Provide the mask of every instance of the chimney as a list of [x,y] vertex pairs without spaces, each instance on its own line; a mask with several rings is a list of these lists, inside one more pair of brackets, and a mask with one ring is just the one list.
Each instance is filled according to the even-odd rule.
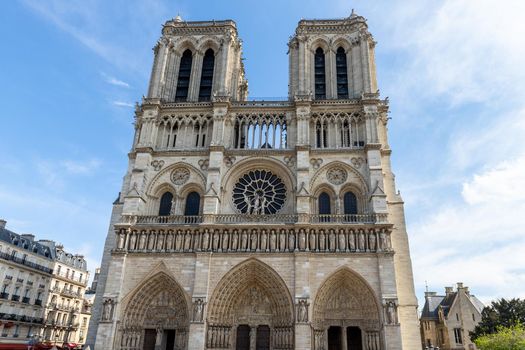
[[445,292],[447,296],[453,293],[453,287],[445,287]]
[[2,219],[0,219],[0,229],[5,229],[7,223],[6,220]]
[[427,291],[426,293],[425,291],[425,298],[429,298],[430,297],[435,296],[438,294],[435,292],[431,292]]
[[457,288],[458,290],[463,288],[463,282],[457,282]]
[[23,239],[24,238],[30,241],[34,241],[35,236],[32,234],[22,234],[20,235]]

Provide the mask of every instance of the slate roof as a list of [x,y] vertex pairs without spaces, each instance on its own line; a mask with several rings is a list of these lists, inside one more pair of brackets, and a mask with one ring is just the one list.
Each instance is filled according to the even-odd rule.
[[[445,317],[448,316],[449,311],[455,300],[457,296],[457,292],[452,292],[445,296],[433,295],[426,296],[424,306],[422,310],[421,318],[432,319],[438,319],[438,311],[440,306],[442,307]],[[477,310],[481,313],[484,307],[485,307],[483,303],[473,295],[469,295],[469,299]]]
[[36,241],[29,237],[24,235],[21,235],[4,228],[0,228],[0,241],[2,241],[14,245],[31,253],[39,255],[50,260],[54,260],[54,249],[50,249],[48,246]]

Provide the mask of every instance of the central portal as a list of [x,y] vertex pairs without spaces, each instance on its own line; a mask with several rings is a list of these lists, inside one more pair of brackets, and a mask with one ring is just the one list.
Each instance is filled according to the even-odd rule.
[[208,349],[266,350],[275,349],[294,349],[293,304],[288,289],[277,273],[267,265],[255,259],[250,259],[236,267],[224,276],[215,288],[209,304],[207,334],[206,343]]

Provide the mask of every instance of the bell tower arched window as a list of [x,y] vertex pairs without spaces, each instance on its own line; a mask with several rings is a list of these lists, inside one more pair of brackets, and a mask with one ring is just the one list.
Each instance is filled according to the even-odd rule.
[[159,209],[159,216],[167,216],[171,214],[172,205],[173,199],[173,194],[170,192],[165,192],[161,197]]
[[195,216],[199,215],[200,207],[200,195],[196,192],[190,192],[186,198],[185,208],[184,215],[187,216]]
[[338,47],[336,54],[336,61],[337,95],[338,99],[345,99],[349,98],[348,87],[347,62],[345,50],[341,47]]
[[358,214],[357,199],[354,193],[352,192],[346,192],[344,196],[343,203],[344,201],[344,214],[351,215],[353,215]]
[[318,212],[320,216],[319,219],[320,222],[325,222],[329,221],[329,216],[331,213],[331,201],[330,196],[326,192],[322,192],[319,197],[318,200]]
[[215,55],[213,49],[208,49],[205,53],[203,60],[200,85],[199,96],[199,101],[209,101],[211,97],[213,78],[214,67],[214,63]]
[[180,102],[187,101],[191,73],[192,61],[192,52],[188,49],[184,51],[184,52],[181,58],[179,69],[178,79],[176,92],[175,99],[176,102]]
[[326,84],[325,61],[325,56],[324,52],[322,48],[318,48],[315,52],[314,60],[314,64],[315,94],[315,99],[326,99]]

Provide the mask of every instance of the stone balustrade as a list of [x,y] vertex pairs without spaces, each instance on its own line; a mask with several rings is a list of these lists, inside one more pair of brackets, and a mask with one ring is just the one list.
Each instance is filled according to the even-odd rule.
[[204,223],[207,224],[243,224],[247,223],[254,224],[293,224],[297,223],[326,224],[345,224],[349,225],[370,224],[384,224],[388,223],[386,213],[373,213],[369,214],[277,214],[265,215],[243,214],[221,214],[207,215],[187,216],[181,215],[159,216],[135,215],[123,215],[118,225],[196,225]]
[[390,238],[391,232],[390,225],[376,225],[372,227],[362,228],[340,227],[336,228],[302,227],[281,228],[277,229],[260,227],[256,228],[206,228],[202,227],[179,229],[141,229],[137,227],[116,229],[117,245],[115,252],[121,252],[140,253],[144,252],[153,253],[216,252],[265,252],[272,253],[301,251],[315,253],[323,252],[360,253],[367,253],[388,252],[392,251]]

